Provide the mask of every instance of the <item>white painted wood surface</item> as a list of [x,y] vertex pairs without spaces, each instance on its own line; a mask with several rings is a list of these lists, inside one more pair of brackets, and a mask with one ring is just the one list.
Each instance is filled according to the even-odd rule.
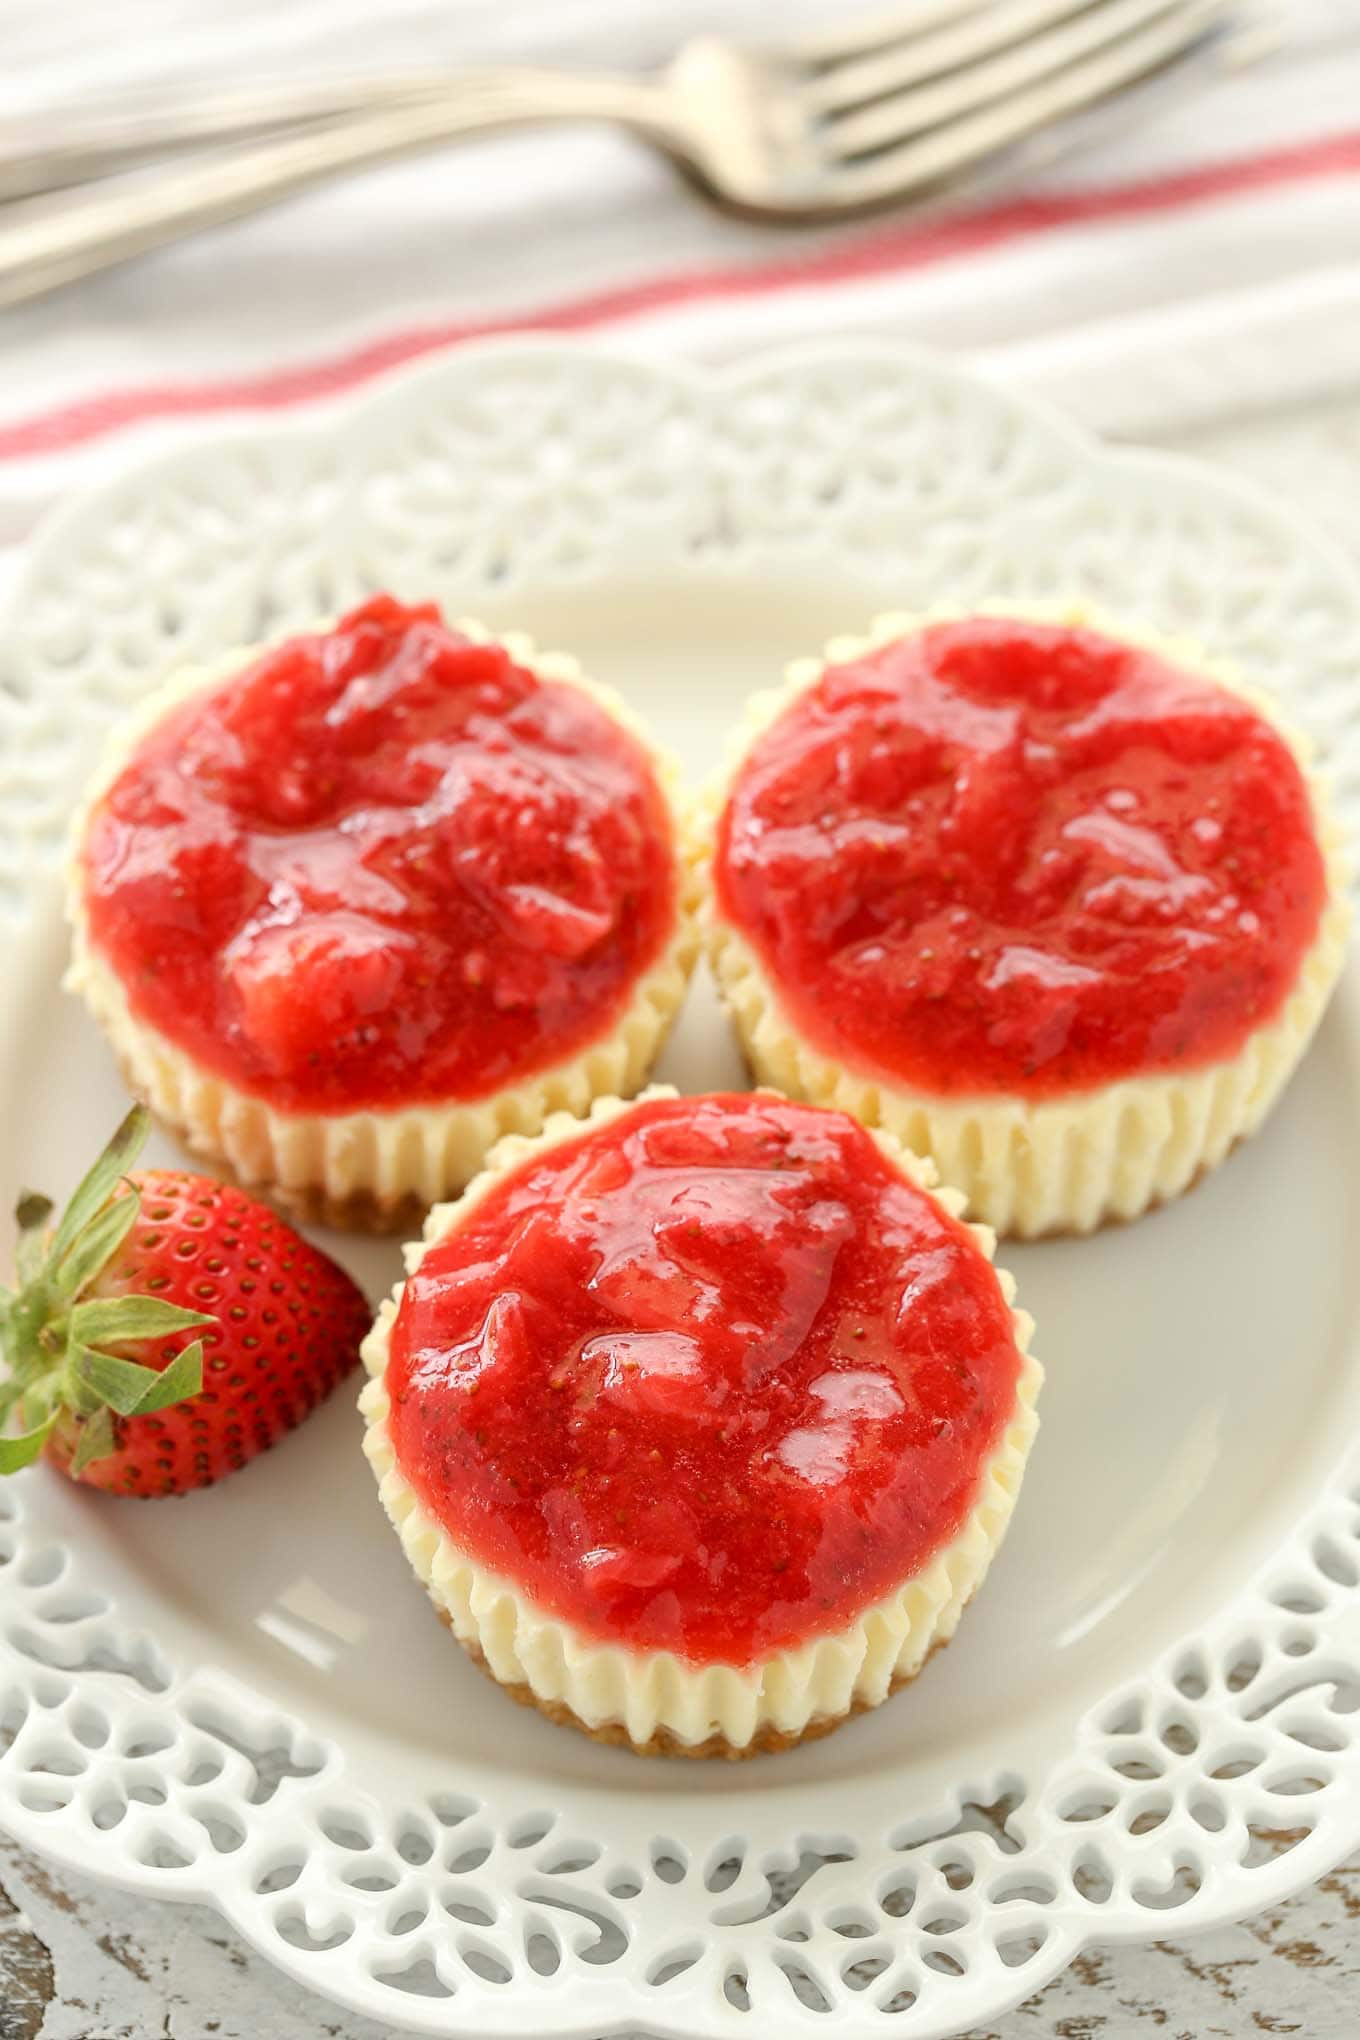
[[[393,2040],[384,2029],[323,2003],[279,1975],[208,1911],[137,1899],[48,1867],[0,1837],[0,2040]],[[1026,2004],[970,2040],[1195,2040],[1248,2040],[1255,2035],[1301,2035],[1306,2040],[1355,2040],[1360,2023],[1360,1857],[1289,1904],[1256,1919],[1183,1943],[1171,1940],[1090,1952]],[[1360,560],[1360,395],[1324,405],[1225,425],[1179,442],[1258,479],[1333,533]]]

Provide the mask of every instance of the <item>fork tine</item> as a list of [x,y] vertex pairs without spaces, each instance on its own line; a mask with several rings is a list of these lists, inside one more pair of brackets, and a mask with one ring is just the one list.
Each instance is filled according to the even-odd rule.
[[829,187],[841,209],[870,207],[918,193],[966,170],[987,157],[1131,84],[1187,54],[1224,16],[1232,0],[1190,0],[1178,10],[1007,98],[871,158],[829,168]]
[[821,58],[818,74],[805,83],[810,103],[827,112],[860,105],[893,91],[903,90],[991,57],[1006,48],[1100,4],[1104,0],[989,0],[989,4],[954,12],[923,32],[907,29],[891,43]]
[[824,131],[823,141],[835,157],[846,158],[869,153],[963,116],[1016,93],[1164,15],[1183,10],[1187,0],[1106,0],[1101,4],[957,73],[898,93],[832,121]]
[[781,51],[789,60],[814,66],[836,64],[900,43],[943,26],[957,25],[964,16],[986,11],[995,5],[995,0],[907,0],[896,5],[858,18],[851,27],[809,29],[781,44]]

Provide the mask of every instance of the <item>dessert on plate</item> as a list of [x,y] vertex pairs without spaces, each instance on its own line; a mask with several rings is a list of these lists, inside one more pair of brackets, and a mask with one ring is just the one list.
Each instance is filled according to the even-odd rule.
[[179,674],[116,739],[76,822],[67,893],[75,943],[70,978],[109,1035],[132,1089],[196,1151],[228,1165],[238,1178],[342,1223],[387,1225],[463,1185],[505,1131],[535,1131],[553,1110],[584,1111],[594,1097],[637,1088],[682,1000],[696,941],[674,770],[623,705],[567,661],[469,623],[447,626],[436,608],[377,595],[332,626]]
[[1013,1282],[991,1264],[991,1234],[961,1222],[957,1194],[933,1188],[933,1168],[842,1113],[761,1093],[683,1097],[657,1087],[634,1102],[598,1101],[586,1122],[555,1118],[535,1140],[508,1137],[458,1204],[438,1207],[364,1347],[366,1450],[410,1563],[459,1641],[514,1696],[598,1738],[650,1753],[737,1757],[792,1745],[882,1701],[950,1637],[1004,1534],[1033,1437],[1040,1367],[1027,1353],[1029,1318],[1012,1310]]
[[1179,1194],[1262,1122],[1305,1050],[1342,968],[1348,911],[1338,837],[1301,743],[1279,724],[1273,708],[1190,648],[1050,614],[883,617],[864,640],[836,640],[823,660],[799,662],[782,692],[757,698],[712,805],[711,954],[721,990],[756,1076],[795,1096],[840,1107],[934,1160],[977,1215],[1002,1233],[1084,1232]]

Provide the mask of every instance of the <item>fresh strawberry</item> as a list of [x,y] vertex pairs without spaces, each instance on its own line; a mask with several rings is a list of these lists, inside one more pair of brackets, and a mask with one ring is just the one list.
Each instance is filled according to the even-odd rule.
[[12,1472],[43,1454],[75,1480],[112,1492],[140,1497],[183,1493],[209,1484],[253,1458],[303,1419],[354,1365],[372,1313],[349,1276],[263,1204],[211,1178],[179,1171],[126,1172],[146,1139],[149,1118],[140,1106],[128,1116],[55,1225],[50,1200],[27,1192],[18,1205],[17,1289],[0,1291],[0,1341],[8,1377],[0,1382],[0,1434],[17,1422],[20,1434],[0,1435],[0,1473]]

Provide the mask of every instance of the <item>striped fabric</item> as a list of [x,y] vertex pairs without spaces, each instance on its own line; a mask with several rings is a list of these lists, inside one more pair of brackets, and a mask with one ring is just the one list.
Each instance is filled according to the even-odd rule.
[[[1279,0],[1280,46],[1251,66],[1158,98],[1017,189],[837,231],[785,233],[712,216],[648,153],[621,136],[578,130],[508,136],[371,172],[0,318],[0,545],[19,541],[41,509],[79,481],[225,417],[313,407],[411,359],[493,332],[531,328],[713,356],[804,334],[893,333],[975,356],[1064,401],[1099,427],[1130,433],[1360,383],[1360,0]],[[121,1],[117,47],[100,47],[98,1],[7,0],[0,116],[151,78],[179,92],[192,80],[524,58],[613,66],[646,64],[695,28],[757,31],[770,10],[748,0],[396,0],[377,10],[366,0]],[[835,15],[829,0],[783,0],[780,25]]]

